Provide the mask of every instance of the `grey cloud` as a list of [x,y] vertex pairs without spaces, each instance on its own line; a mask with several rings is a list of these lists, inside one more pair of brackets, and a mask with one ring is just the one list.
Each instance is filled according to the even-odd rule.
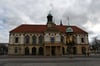
[[94,14],[95,13],[100,13],[100,0],[95,0],[97,1],[93,0],[92,0],[91,4],[89,8],[89,11]]
[[[55,20],[56,24],[60,24],[59,23],[61,19],[63,20],[63,24],[67,25],[67,19],[68,15],[69,17],[70,24],[79,25],[84,27],[82,27],[82,29],[88,29],[83,26],[87,22],[89,21],[95,24],[95,23],[99,23],[100,19],[99,20],[100,11],[99,13],[100,9],[100,1],[98,0],[94,1],[96,0],[0,0],[0,26],[4,27],[6,31],[6,35],[8,36],[8,34],[9,30],[10,30],[19,25],[25,23],[38,24],[42,23],[40,24],[46,24],[47,20],[46,17],[49,11],[51,10],[54,17],[54,22]],[[95,34],[94,33],[91,28],[91,30],[88,30],[89,34],[91,35]],[[4,29],[0,30],[0,36],[2,33],[2,39],[4,35],[3,33],[4,31],[2,30]],[[51,8],[50,4],[54,5]],[[6,37],[5,39],[7,40]],[[2,40],[4,40],[3,38]]]
[[88,16],[84,14],[80,14],[78,15],[70,12],[66,12],[63,16],[63,17],[65,20],[66,23],[68,16],[69,18],[69,23],[71,24],[75,24],[73,25],[77,24],[80,24],[81,25],[86,23],[88,19],[87,17]]

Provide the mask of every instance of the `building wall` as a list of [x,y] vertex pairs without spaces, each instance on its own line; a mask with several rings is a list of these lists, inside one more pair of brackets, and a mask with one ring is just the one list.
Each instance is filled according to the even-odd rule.
[[[32,48],[35,47],[36,47],[37,51],[36,49],[36,53],[38,56],[39,48],[39,47],[43,47],[44,49],[44,55],[47,51],[48,55],[50,50],[48,49],[46,52],[45,49],[44,43],[49,44],[47,43],[51,43],[51,42],[50,38],[53,37],[55,38],[55,41],[54,46],[57,46],[64,47],[64,53],[67,54],[67,48],[68,46],[66,44],[66,40],[67,42],[66,37],[67,39],[66,34],[62,33],[25,33],[27,34],[21,33],[10,33],[9,39],[8,52],[9,55],[24,55],[25,53],[25,47],[28,47],[29,49],[30,54],[32,54]],[[85,47],[86,48],[86,52],[88,52],[88,35],[86,34],[74,34],[75,38],[76,45],[75,46],[77,50],[77,54],[82,54],[82,47]],[[24,41],[25,43],[24,37],[28,35],[30,38],[30,39],[29,43],[25,45],[25,44]],[[39,44],[39,39],[38,39],[40,35],[44,37],[43,44]],[[32,36],[34,36],[35,35],[37,37],[36,44],[32,44]],[[62,55],[61,52],[62,54],[62,49],[61,48],[55,51],[58,51],[55,53],[58,54]],[[19,39],[18,43],[15,43],[15,38],[18,37],[19,37]],[[16,47],[19,48],[21,49],[16,53],[15,54],[15,50]],[[64,36],[63,43],[61,43],[61,36],[63,36],[63,38]],[[83,38],[84,42],[82,42],[81,38]],[[60,50],[60,52],[59,54],[58,50]]]

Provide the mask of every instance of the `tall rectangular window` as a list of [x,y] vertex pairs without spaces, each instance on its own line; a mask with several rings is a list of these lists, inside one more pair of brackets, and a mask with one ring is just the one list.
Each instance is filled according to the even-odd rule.
[[15,37],[15,43],[18,43],[19,42],[19,38],[17,37]]
[[84,38],[81,38],[81,42],[84,43]]
[[27,44],[30,42],[30,38],[27,34],[27,36],[25,36],[25,41],[24,39],[26,45]]

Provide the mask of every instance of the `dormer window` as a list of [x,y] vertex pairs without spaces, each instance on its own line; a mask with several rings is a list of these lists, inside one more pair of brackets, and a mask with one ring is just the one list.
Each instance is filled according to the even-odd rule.
[[73,32],[73,29],[70,27],[69,26],[66,30],[66,32]]

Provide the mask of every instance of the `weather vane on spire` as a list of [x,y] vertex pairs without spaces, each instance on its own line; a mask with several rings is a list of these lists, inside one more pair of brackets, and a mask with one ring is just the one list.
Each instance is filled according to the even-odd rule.
[[49,14],[51,14],[53,8],[53,4],[51,2],[50,7]]

